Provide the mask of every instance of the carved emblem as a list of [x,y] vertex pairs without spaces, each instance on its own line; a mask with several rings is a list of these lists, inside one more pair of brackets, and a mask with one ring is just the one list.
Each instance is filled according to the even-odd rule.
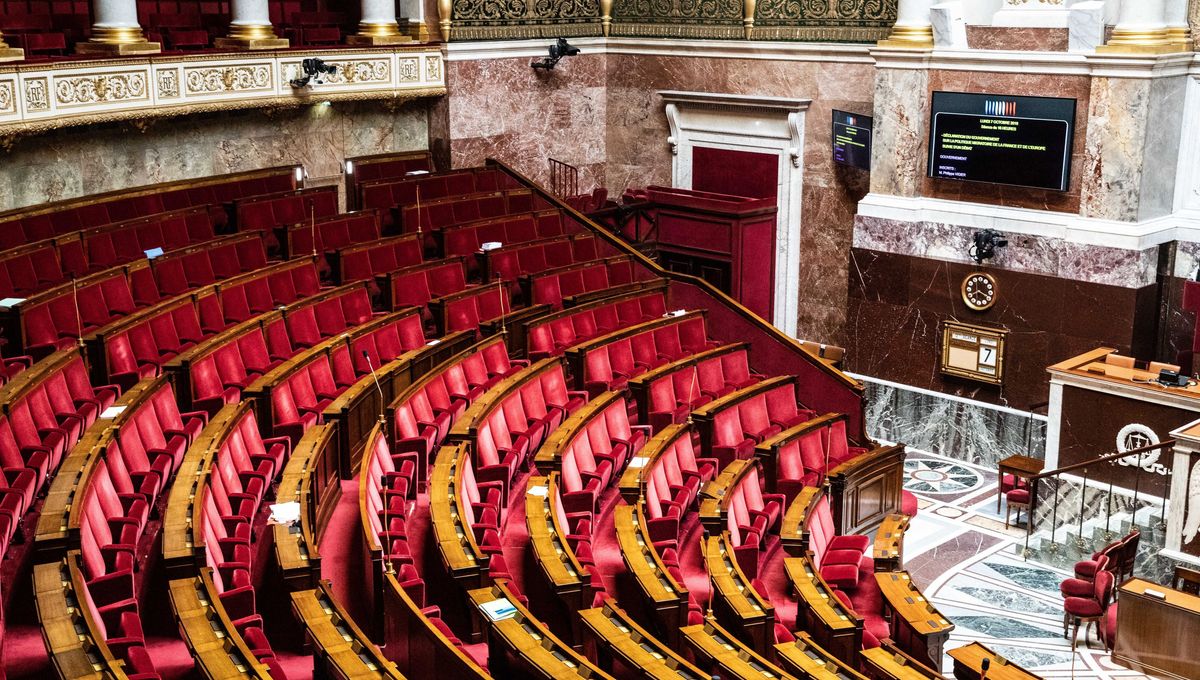
[[175,98],[179,96],[178,71],[172,70],[158,71],[158,96],[161,98]]
[[129,74],[77,77],[58,79],[55,84],[56,102],[61,105],[80,105],[145,98],[146,92],[146,81],[144,73],[131,73]]
[[401,58],[398,63],[398,70],[397,74],[399,82],[418,82],[420,78],[418,59],[414,58]]
[[437,81],[442,79],[442,66],[440,57],[433,56],[426,59],[426,80],[431,81]]
[[49,93],[46,79],[32,79],[26,81],[25,94],[26,110],[31,111],[43,111],[49,109]]
[[259,65],[205,68],[190,70],[185,79],[187,94],[201,94],[266,89],[271,85],[271,69],[267,64]]
[[5,82],[0,82],[0,112],[11,112],[15,111],[15,103],[13,95],[13,84],[10,80]]

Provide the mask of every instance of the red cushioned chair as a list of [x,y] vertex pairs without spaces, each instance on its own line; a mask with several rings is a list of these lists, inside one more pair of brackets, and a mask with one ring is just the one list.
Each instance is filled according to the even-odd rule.
[[1005,494],[1007,504],[1005,525],[1006,529],[1010,527],[1010,521],[1014,512],[1016,512],[1018,521],[1022,511],[1026,511],[1027,521],[1031,502],[1031,495],[1028,489],[1012,489]]
[[1112,594],[1114,579],[1113,575],[1107,571],[1101,571],[1096,574],[1092,595],[1085,597],[1069,597],[1064,602],[1064,637],[1068,636],[1068,626],[1072,627],[1070,638],[1074,647],[1079,628],[1084,623],[1088,623],[1085,632],[1085,641],[1092,624],[1103,620],[1105,613],[1109,606]]

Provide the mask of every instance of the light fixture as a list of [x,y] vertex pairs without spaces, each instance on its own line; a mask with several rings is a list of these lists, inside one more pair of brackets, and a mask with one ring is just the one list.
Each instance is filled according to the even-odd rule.
[[353,161],[349,160],[345,160],[345,174],[349,175],[353,174],[354,170]]
[[1008,242],[1001,233],[991,229],[986,229],[974,233],[973,241],[968,250],[968,254],[977,264],[981,264],[985,261],[996,256],[996,249],[1008,246]]

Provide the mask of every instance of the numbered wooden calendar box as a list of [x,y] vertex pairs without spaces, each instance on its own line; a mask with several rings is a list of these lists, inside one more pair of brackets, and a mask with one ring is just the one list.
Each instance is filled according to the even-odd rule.
[[1000,386],[1003,382],[1005,349],[1008,330],[952,321],[944,321],[942,334],[941,373]]

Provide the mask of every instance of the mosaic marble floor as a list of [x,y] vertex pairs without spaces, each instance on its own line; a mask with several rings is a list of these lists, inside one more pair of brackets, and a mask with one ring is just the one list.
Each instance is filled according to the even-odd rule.
[[[998,512],[994,471],[912,450],[906,465],[906,488],[917,495],[921,511],[908,528],[905,540],[905,565],[915,581],[945,616],[955,623],[946,651],[976,640],[1044,678],[1128,679],[1149,677],[1112,664],[1093,632],[1087,645],[1081,631],[1076,651],[1062,634],[1062,601],[1057,585],[1070,574],[1053,567],[1022,559],[1018,552],[1025,535],[1023,525],[1005,529],[1002,510]],[[942,669],[949,677],[954,666],[947,656]]]

